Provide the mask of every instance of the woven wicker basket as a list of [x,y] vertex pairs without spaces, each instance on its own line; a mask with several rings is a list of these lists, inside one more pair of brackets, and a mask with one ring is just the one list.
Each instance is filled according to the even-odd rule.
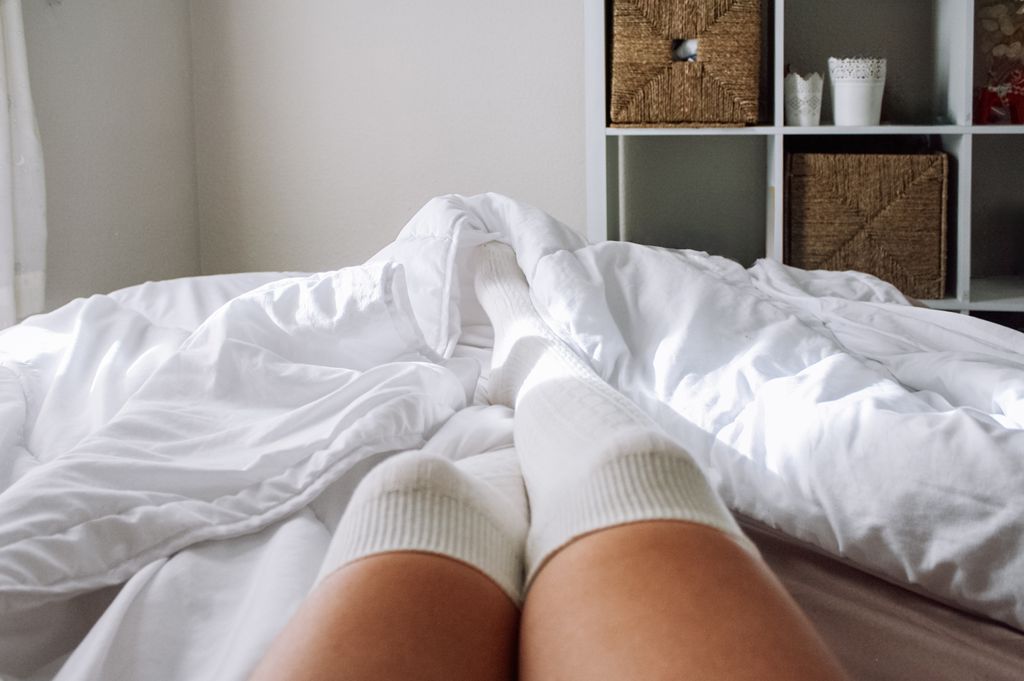
[[[761,0],[614,0],[610,121],[613,126],[672,125],[741,125],[758,123],[761,59]],[[697,60],[692,62],[674,60],[673,49],[678,40],[698,39]]]
[[856,270],[872,274],[893,284],[907,296],[924,299],[938,299],[944,297],[946,278],[947,185],[948,157],[941,153],[912,155],[892,154],[791,154],[786,156],[786,263],[803,269]]

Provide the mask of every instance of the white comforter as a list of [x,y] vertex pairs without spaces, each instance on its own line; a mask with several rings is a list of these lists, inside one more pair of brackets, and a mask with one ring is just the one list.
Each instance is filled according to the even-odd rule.
[[910,307],[892,287],[860,275],[799,272],[765,261],[748,270],[716,257],[623,244],[584,245],[573,233],[540,212],[496,195],[437,198],[415,217],[392,245],[362,267],[284,280],[272,275],[211,279],[184,307],[161,306],[161,285],[83,300],[0,333],[0,676],[15,678],[241,679],[310,587],[351,488],[374,462],[397,451],[428,446],[457,458],[510,445],[511,417],[506,409],[482,406],[488,329],[471,292],[470,251],[481,242],[499,237],[515,246],[538,307],[557,331],[608,380],[653,415],[695,455],[733,510],[900,583],[1022,628],[1024,618],[1024,335],[966,317]]

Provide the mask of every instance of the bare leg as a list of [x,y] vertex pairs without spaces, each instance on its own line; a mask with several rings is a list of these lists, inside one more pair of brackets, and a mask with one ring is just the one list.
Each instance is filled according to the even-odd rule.
[[836,681],[847,678],[806,619],[764,564],[726,534],[706,526],[676,521],[624,524],[582,537],[554,555],[538,573],[527,596],[522,618],[520,658],[520,679],[552,681],[642,678],[651,681],[687,679],[781,681]]
[[525,681],[600,680],[604,679],[839,680],[844,675],[790,598],[768,571],[688,451],[662,431],[652,419],[598,376],[584,359],[549,328],[533,306],[529,287],[513,252],[505,245],[487,244],[477,249],[476,292],[495,329],[495,347],[488,387],[491,400],[515,406],[515,441],[530,502],[531,523],[526,546],[528,577],[532,582],[523,611],[520,647],[520,677]]
[[397,455],[373,469],[360,483],[334,533],[321,570],[322,580],[269,650],[250,681],[283,681],[409,679],[415,681],[502,681],[514,679],[520,603],[522,596],[522,546],[526,528],[526,500],[514,450],[502,450],[454,462],[418,451]]
[[375,555],[346,565],[329,576],[316,588],[271,647],[249,681],[283,681],[407,679],[417,681],[509,681],[514,678],[519,612],[515,604],[492,580],[471,567],[445,557],[423,553],[401,552]]

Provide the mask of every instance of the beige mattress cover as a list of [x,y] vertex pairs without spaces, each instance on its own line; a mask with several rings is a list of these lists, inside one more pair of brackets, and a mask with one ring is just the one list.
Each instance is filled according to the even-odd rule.
[[1024,681],[1024,633],[992,621],[957,610],[872,576],[841,562],[789,541],[762,528],[744,524],[744,529],[759,547],[766,561],[814,624],[855,681],[917,680],[924,681]]

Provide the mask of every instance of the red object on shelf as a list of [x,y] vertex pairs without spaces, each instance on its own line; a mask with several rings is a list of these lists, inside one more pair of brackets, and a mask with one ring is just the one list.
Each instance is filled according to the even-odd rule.
[[1024,69],[1017,68],[1010,73],[1007,79],[1007,83],[1010,89],[1006,97],[1006,104],[1010,114],[1011,123],[1016,124],[1024,124]]
[[983,88],[979,94],[977,108],[975,115],[975,123],[984,125],[993,123],[996,117],[996,109],[1002,106],[1001,98],[998,93],[989,88]]
[[1009,87],[1011,94],[1024,95],[1024,69],[1017,68],[1010,72],[1005,81]]
[[981,89],[978,94],[974,120],[976,124],[1024,124],[1024,68],[1015,68],[1004,76],[999,82]]
[[1011,123],[1016,124],[1024,124],[1024,94],[1011,93],[1007,97],[1007,102],[1010,115]]

